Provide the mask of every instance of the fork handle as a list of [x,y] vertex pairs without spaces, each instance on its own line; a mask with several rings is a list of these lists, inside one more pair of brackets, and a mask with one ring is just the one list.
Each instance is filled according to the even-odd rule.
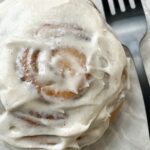
[[138,42],[136,41],[132,41],[132,43],[131,41],[129,45],[128,43],[128,48],[130,49],[130,53],[132,58],[134,62],[135,68],[136,69],[139,81],[142,93],[145,107],[147,118],[149,133],[150,136],[150,88],[149,83],[145,70],[141,55],[140,51],[140,47]]

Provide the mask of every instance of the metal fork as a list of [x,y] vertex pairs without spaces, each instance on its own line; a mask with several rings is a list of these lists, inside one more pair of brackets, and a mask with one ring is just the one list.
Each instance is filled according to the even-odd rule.
[[110,4],[108,0],[102,0],[102,3],[107,22],[110,24],[114,32],[123,45],[128,48],[130,54],[134,62],[135,66],[137,72],[140,85],[144,101],[147,118],[148,124],[149,134],[150,136],[150,88],[147,76],[145,70],[143,62],[140,51],[140,44],[145,35],[147,31],[147,24],[145,16],[143,7],[141,1],[142,0],[134,0],[135,4],[135,8],[131,7],[131,1],[129,0],[123,0],[125,8],[125,11],[122,11],[121,8],[120,4],[118,0],[113,0],[113,2],[115,10],[115,14],[112,14]]

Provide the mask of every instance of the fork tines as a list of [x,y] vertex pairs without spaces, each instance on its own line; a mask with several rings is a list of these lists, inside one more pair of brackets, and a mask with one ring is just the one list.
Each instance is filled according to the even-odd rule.
[[[136,6],[137,9],[141,8],[142,4],[141,0],[135,0]],[[142,8],[143,8],[143,7],[142,6]]]
[[[105,14],[107,17],[111,15],[113,15],[120,13],[124,13],[126,11],[133,11],[134,9],[138,10],[137,9],[140,11],[144,11],[143,9],[141,0],[121,0],[123,1],[119,0],[112,0],[113,2],[114,7],[115,11],[115,13],[113,14],[111,10],[112,10],[111,3],[110,5],[110,0],[102,0],[103,7]],[[121,4],[122,5],[124,5],[125,10],[122,10]],[[134,3],[135,5],[135,7],[132,7],[131,4]]]
[[125,9],[127,10],[132,8],[131,7],[129,0],[124,0]]
[[116,13],[119,12],[121,12],[121,8],[118,0],[114,0],[114,4],[113,2],[115,9]]
[[105,16],[110,16],[111,14],[110,8],[108,0],[102,0],[103,9],[104,9]]

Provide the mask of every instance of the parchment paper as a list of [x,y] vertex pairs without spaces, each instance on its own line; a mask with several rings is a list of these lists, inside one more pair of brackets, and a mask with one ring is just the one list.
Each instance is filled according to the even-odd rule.
[[[127,99],[123,107],[121,112],[117,118],[117,119],[110,127],[101,139],[96,143],[90,146],[85,148],[84,150],[150,150],[150,140],[149,140],[147,124],[146,118],[143,101],[140,89],[139,84],[135,70],[132,61],[131,64],[130,75],[131,85],[130,89],[127,94]],[[147,73],[150,81],[150,0],[142,0],[142,1],[144,5],[147,17],[149,29],[147,34],[141,45],[141,52],[144,59],[144,61]],[[98,8],[102,11],[101,2],[100,0],[95,0],[95,2]],[[1,143],[0,144],[0,150],[10,150]],[[2,1],[4,0],[0,0],[0,2]]]

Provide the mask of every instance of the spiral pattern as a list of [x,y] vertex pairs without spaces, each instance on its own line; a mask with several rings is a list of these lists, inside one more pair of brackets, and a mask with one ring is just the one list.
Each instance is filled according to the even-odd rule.
[[18,68],[21,73],[20,79],[24,82],[31,82],[35,87],[40,95],[41,95],[46,99],[50,98],[51,97],[57,97],[65,100],[77,98],[89,85],[89,81],[91,77],[91,76],[88,72],[87,74],[86,63],[86,56],[81,52],[74,48],[70,48],[66,47],[68,48],[58,48],[51,50],[48,51],[44,50],[43,51],[36,49],[31,49],[27,48],[23,50],[19,56],[19,64],[17,68]]

